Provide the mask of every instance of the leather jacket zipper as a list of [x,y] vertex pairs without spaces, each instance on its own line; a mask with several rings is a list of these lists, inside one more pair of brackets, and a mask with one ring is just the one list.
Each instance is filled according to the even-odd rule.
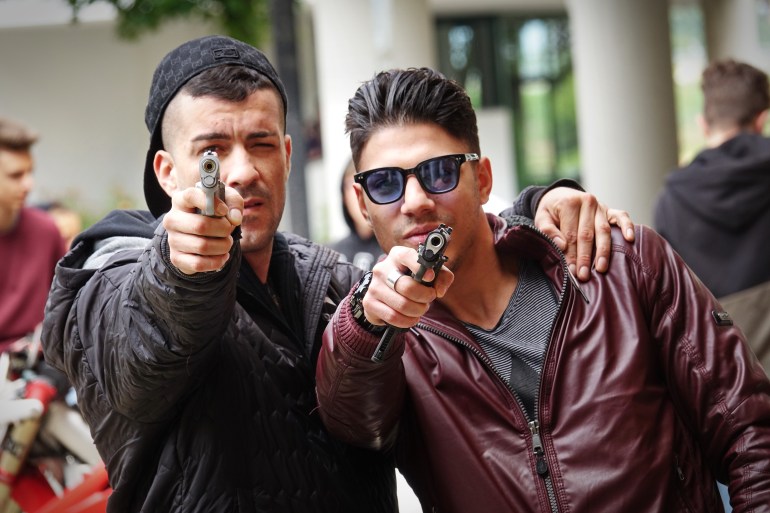
[[[410,329],[419,328],[436,334],[469,350],[479,358],[485,365],[503,384],[513,395],[528,424],[532,438],[532,449],[535,460],[536,473],[543,479],[552,513],[559,513],[559,508],[554,486],[550,475],[546,456],[540,435],[540,426],[538,418],[538,408],[542,378],[538,387],[538,393],[535,399],[535,420],[531,420],[518,394],[496,370],[491,360],[474,346],[459,338],[453,336],[425,323],[420,322]],[[559,298],[557,308],[558,313],[552,329],[548,347],[550,348],[556,323],[561,312],[563,303],[567,288],[567,282],[570,281],[586,303],[590,302],[570,272],[563,254],[556,244],[539,229],[529,224],[521,224],[520,226],[534,232],[540,236],[557,252],[560,257],[564,277],[562,283],[562,293]],[[546,358],[548,350],[546,348]]]
[[535,420],[528,423],[532,437],[532,442],[533,452],[536,462],[536,473],[544,480],[551,510],[554,513],[558,513],[559,509],[552,480],[549,474],[548,466],[539,432],[539,421]]
[[[536,473],[543,479],[546,489],[550,507],[552,513],[559,513],[558,502],[552,479],[549,472],[548,463],[540,434],[539,411],[540,390],[542,385],[542,377],[538,388],[538,392],[535,402],[534,420],[530,420],[526,410],[521,408],[527,421],[532,437],[532,448],[535,459]],[[535,226],[527,224],[521,224],[522,228],[529,229],[542,237],[559,255],[563,272],[562,291],[558,299],[557,310],[557,316],[553,324],[546,353],[546,360],[553,338],[557,320],[562,312],[562,308],[567,289],[569,280],[575,289],[579,292],[585,302],[589,303],[588,298],[580,287],[575,278],[570,272],[564,255],[554,242]]]
[[[502,382],[505,387],[513,396],[528,424],[532,437],[533,453],[535,457],[535,465],[537,474],[543,479],[552,513],[559,513],[558,503],[552,481],[549,473],[544,451],[539,433],[539,420],[531,420],[519,396],[495,369],[491,361],[487,356],[472,345],[461,339],[444,332],[432,326],[419,322],[412,329],[418,328],[433,333],[467,349],[479,358],[492,373]],[[537,404],[540,393],[536,398],[535,415],[537,417]]]

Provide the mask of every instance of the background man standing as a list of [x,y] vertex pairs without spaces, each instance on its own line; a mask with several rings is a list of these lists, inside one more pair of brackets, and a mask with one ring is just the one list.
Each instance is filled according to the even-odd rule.
[[729,59],[714,62],[703,71],[701,84],[704,97],[704,109],[699,121],[707,142],[707,148],[697,155],[690,164],[670,174],[655,207],[655,226],[724,306],[744,331],[751,346],[764,365],[766,371],[770,373],[770,232],[770,138],[763,135],[770,107],[770,89],[767,75],[751,65]]
[[56,263],[66,252],[65,243],[51,217],[41,210],[24,206],[34,183],[33,175],[34,163],[31,148],[38,139],[38,135],[18,122],[0,117],[0,352],[4,351],[11,343],[34,332],[43,319],[45,303],[51,284]]

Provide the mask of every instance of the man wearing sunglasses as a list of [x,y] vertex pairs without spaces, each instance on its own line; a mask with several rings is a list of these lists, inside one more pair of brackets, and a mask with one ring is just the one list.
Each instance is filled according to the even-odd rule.
[[[770,383],[739,330],[670,246],[650,228],[638,227],[633,245],[612,230],[613,261],[608,271],[583,284],[575,280],[559,248],[527,219],[510,215],[499,217],[482,212],[492,187],[492,164],[481,150],[473,108],[461,86],[430,69],[384,71],[362,85],[350,101],[346,124],[357,174],[359,204],[387,255],[340,305],[324,336],[316,374],[320,414],[330,432],[351,444],[392,454],[427,512],[518,511],[550,513],[722,511],[715,480],[729,483],[735,512],[770,512]],[[424,269],[427,248],[446,248],[444,267]]]

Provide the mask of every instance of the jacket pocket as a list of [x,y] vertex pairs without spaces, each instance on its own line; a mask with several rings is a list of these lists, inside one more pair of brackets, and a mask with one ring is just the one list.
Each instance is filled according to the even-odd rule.
[[722,505],[715,477],[710,472],[701,452],[691,436],[682,436],[681,430],[677,430],[675,438],[675,452],[672,457],[671,464],[673,468],[672,477],[681,511],[692,513],[723,512]]

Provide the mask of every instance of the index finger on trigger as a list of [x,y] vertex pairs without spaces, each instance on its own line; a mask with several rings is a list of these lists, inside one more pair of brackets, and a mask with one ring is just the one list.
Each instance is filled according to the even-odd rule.
[[446,267],[442,267],[437,274],[436,278],[433,283],[433,287],[435,288],[438,299],[439,298],[443,297],[453,282],[454,278],[454,275],[452,271]]

